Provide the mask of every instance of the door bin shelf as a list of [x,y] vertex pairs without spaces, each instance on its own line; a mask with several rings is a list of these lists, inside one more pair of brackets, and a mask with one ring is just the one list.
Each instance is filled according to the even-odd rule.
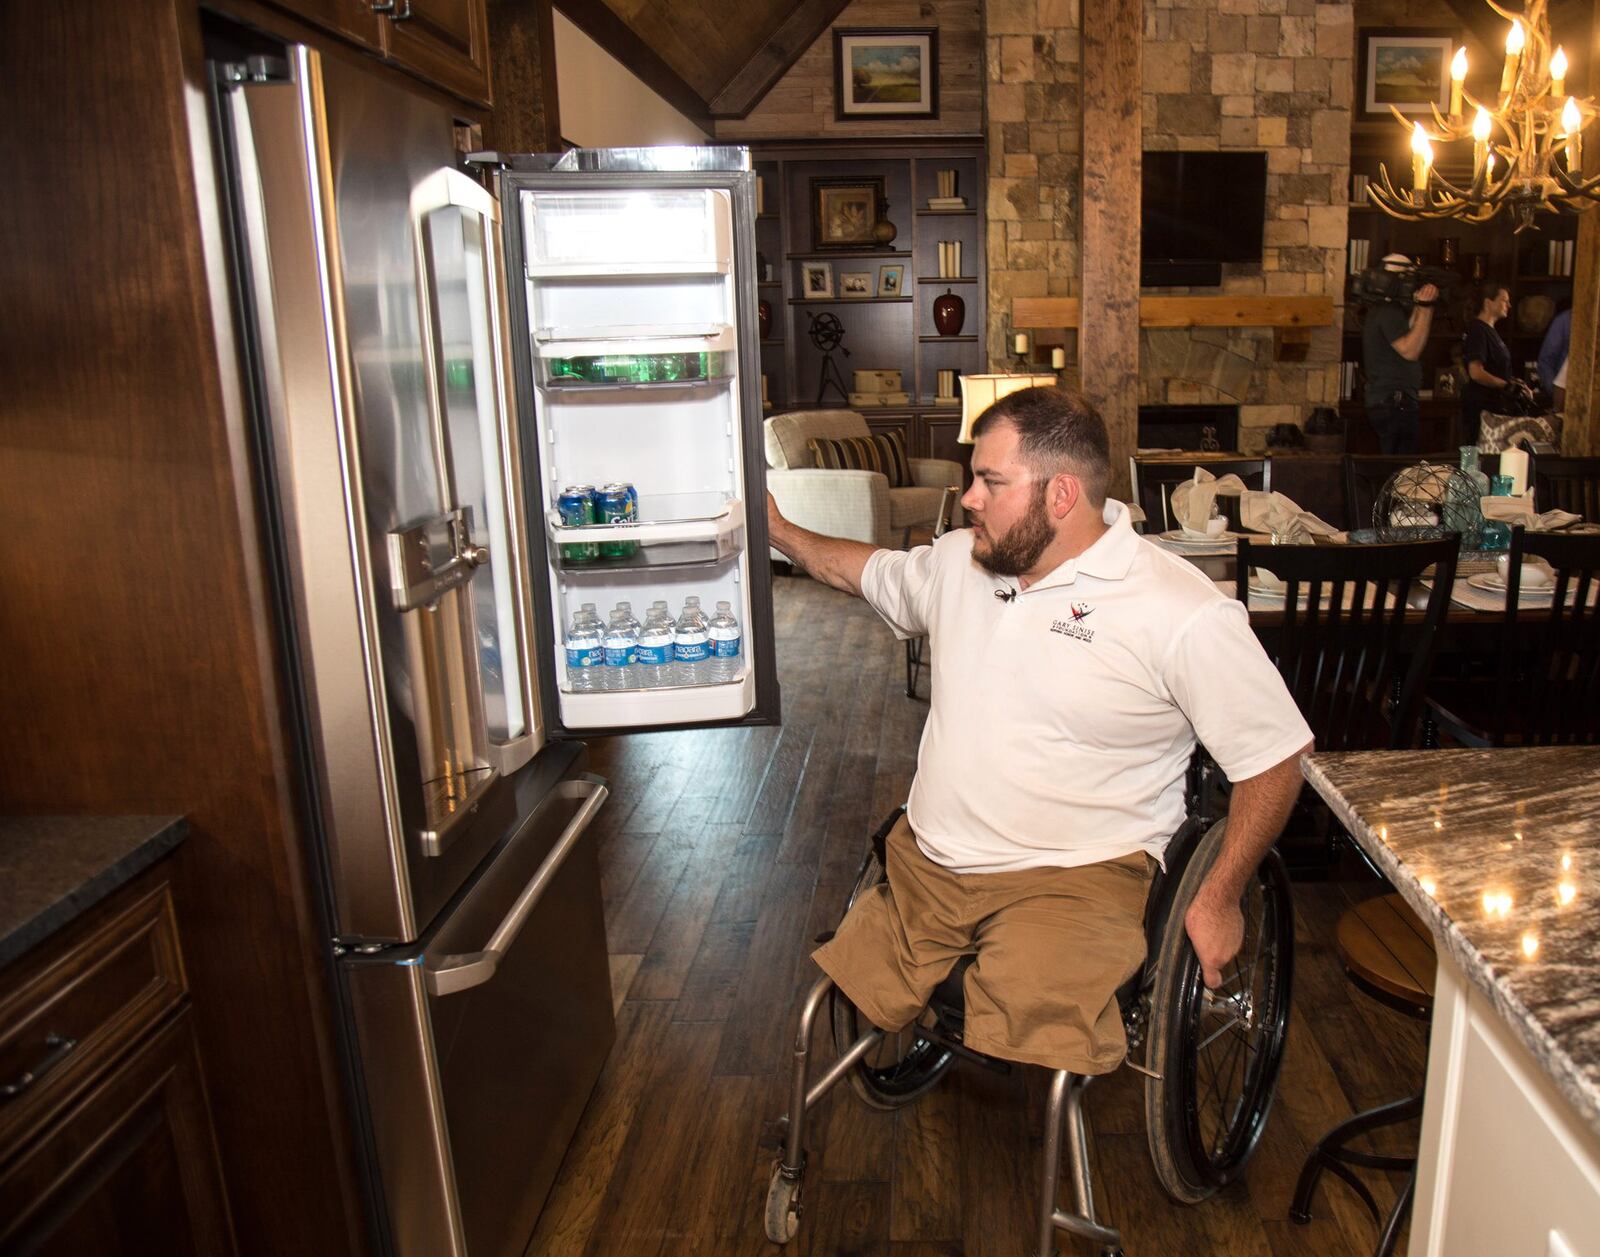
[[[641,497],[639,522],[571,527],[563,525],[558,511],[547,512],[547,527],[557,566],[565,576],[602,575],[625,570],[661,570],[713,566],[739,553],[745,521],[744,502],[714,494],[678,494]],[[579,560],[566,558],[564,546],[611,541],[636,541],[636,552],[627,556]]]
[[568,728],[598,729],[686,724],[739,719],[755,708],[755,678],[748,668],[739,680],[721,684],[604,692],[573,693],[564,689],[560,694],[561,719]]

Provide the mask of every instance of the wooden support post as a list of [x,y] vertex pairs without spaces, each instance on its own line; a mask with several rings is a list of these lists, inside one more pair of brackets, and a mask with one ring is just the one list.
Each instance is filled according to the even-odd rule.
[[1580,216],[1576,248],[1573,287],[1573,311],[1566,386],[1565,424],[1560,445],[1563,456],[1585,456],[1600,453],[1600,348],[1600,209],[1590,209]]
[[1082,89],[1081,300],[1086,313],[1078,334],[1080,377],[1083,391],[1104,417],[1111,440],[1111,495],[1125,497],[1131,488],[1127,481],[1128,457],[1136,447],[1139,373],[1139,285],[1141,157],[1141,44],[1143,13],[1141,0],[1082,0]]

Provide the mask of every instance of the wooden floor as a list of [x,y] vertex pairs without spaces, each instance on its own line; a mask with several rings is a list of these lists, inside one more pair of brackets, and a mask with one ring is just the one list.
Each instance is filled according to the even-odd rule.
[[[762,1211],[800,991],[814,979],[809,939],[835,924],[873,826],[907,795],[926,706],[903,695],[903,650],[866,605],[801,578],[778,578],[775,594],[783,726],[635,736],[592,743],[592,767],[614,783],[599,834],[619,1035],[528,1251],[538,1257],[717,1257],[784,1252],[763,1238]],[[1197,1208],[1172,1205],[1156,1184],[1145,1143],[1140,1076],[1127,1068],[1095,1084],[1086,1097],[1100,1215],[1122,1228],[1129,1257],[1201,1254],[1326,1257],[1371,1253],[1377,1230],[1351,1191],[1333,1179],[1320,1191],[1311,1226],[1292,1225],[1286,1214],[1303,1155],[1326,1128],[1357,1110],[1396,1098],[1420,1084],[1424,1049],[1421,1027],[1355,993],[1345,981],[1331,939],[1339,913],[1373,886],[1324,882],[1296,886],[1298,916],[1293,1025],[1276,1103],[1261,1148],[1243,1180]],[[919,1257],[1022,1257],[1028,1253],[1042,1135],[1042,1071],[1024,1068],[1004,1077],[962,1065],[917,1104],[894,1115],[867,1111],[844,1086],[823,1100],[812,1128],[804,1214],[791,1254]],[[1415,1128],[1379,1140],[1378,1149],[1402,1153]],[[1059,1252],[1092,1254],[1089,1243],[1058,1236]],[[1374,1186],[1386,1208],[1393,1189]]]

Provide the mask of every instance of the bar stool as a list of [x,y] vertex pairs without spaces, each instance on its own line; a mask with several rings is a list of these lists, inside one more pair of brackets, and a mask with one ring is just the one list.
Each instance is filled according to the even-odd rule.
[[[1424,1022],[1431,1021],[1436,971],[1435,949],[1429,930],[1396,893],[1390,893],[1355,906],[1342,915],[1336,929],[1337,945],[1351,984],[1377,1001]],[[1411,1205],[1416,1178],[1416,1159],[1356,1151],[1346,1146],[1354,1138],[1421,1115],[1424,1095],[1420,1089],[1415,1095],[1360,1113],[1333,1128],[1320,1140],[1303,1165],[1289,1217],[1301,1225],[1311,1221],[1310,1204],[1322,1172],[1328,1169],[1351,1185],[1382,1228],[1373,1257],[1390,1257]],[[1351,1166],[1406,1174],[1406,1182],[1385,1220],[1376,1201]]]

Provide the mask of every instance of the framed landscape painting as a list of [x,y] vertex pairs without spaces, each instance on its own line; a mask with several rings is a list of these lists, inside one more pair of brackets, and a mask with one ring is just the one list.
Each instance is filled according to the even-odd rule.
[[931,119],[937,117],[938,66],[937,55],[937,28],[834,28],[836,117],[838,121],[885,119]]
[[1459,39],[1455,32],[1438,28],[1379,29],[1361,31],[1359,68],[1360,114],[1388,116],[1392,107],[1404,114],[1429,115],[1433,105],[1447,113],[1450,100],[1449,63]]
[[813,246],[819,249],[871,248],[875,243],[873,232],[883,198],[883,180],[879,178],[814,177],[811,181],[813,208]]

